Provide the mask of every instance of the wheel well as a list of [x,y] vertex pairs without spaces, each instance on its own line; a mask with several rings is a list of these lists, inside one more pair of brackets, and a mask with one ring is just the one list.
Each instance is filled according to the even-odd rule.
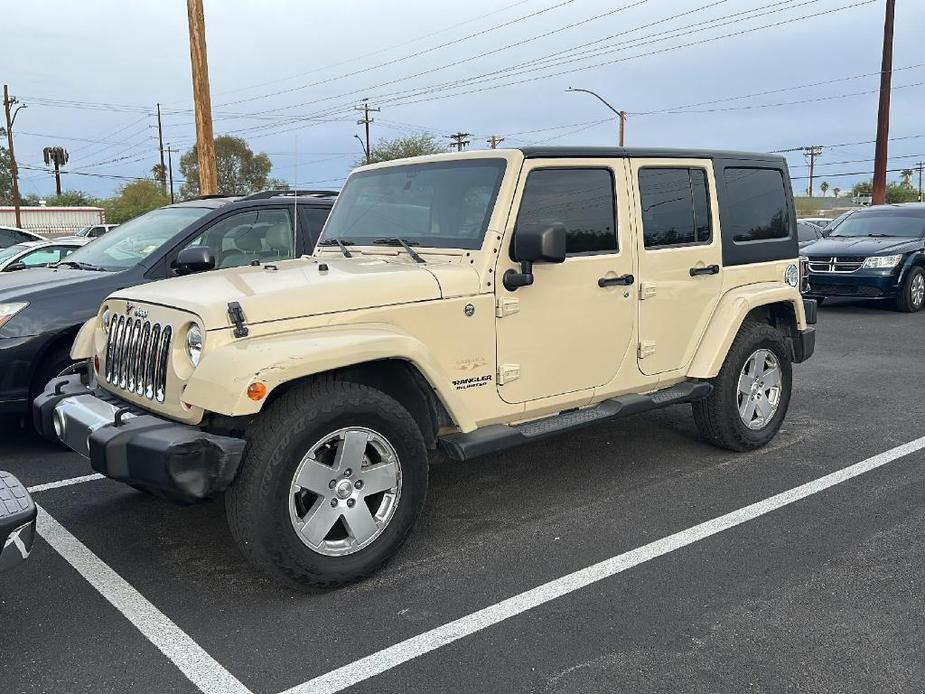
[[436,448],[437,433],[442,426],[452,426],[452,419],[426,379],[414,365],[402,359],[385,359],[353,365],[320,374],[316,374],[282,384],[274,389],[267,401],[268,404],[296,385],[315,379],[327,378],[365,385],[381,391],[397,400],[412,416],[419,425],[426,444],[431,449]]
[[62,333],[51,339],[43,348],[32,362],[32,367],[29,379],[30,387],[30,393],[34,392],[37,385],[44,389],[45,383],[36,384],[35,380],[39,375],[47,357],[54,354],[60,350],[69,349],[72,345],[79,329],[73,329]]
[[756,307],[747,314],[745,320],[752,320],[767,323],[778,329],[784,334],[789,336],[797,330],[797,323],[796,316],[793,305],[788,302],[777,302],[769,304]]

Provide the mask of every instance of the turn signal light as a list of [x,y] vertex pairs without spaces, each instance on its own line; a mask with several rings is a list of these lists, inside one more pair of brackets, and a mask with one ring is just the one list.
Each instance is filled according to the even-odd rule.
[[247,389],[247,396],[254,401],[260,401],[267,395],[267,388],[265,384],[260,382],[254,382],[249,385]]
[[94,365],[95,371],[98,375],[100,372],[100,360],[98,355],[94,355]]

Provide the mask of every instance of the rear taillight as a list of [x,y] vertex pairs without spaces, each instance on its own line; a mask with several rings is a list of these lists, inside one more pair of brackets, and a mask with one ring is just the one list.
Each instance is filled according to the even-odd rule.
[[800,277],[800,283],[799,285],[801,293],[805,293],[809,291],[810,287],[809,280],[809,258],[801,255],[799,259]]

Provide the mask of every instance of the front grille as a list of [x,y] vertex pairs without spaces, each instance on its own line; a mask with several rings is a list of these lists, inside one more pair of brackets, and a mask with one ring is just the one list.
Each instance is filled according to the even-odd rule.
[[171,326],[122,315],[113,315],[110,320],[106,356],[106,381],[116,387],[143,397],[160,402],[165,401],[169,354],[173,330]]
[[867,258],[863,256],[846,256],[830,257],[809,257],[810,270],[813,272],[823,272],[846,273],[854,272],[860,269]]

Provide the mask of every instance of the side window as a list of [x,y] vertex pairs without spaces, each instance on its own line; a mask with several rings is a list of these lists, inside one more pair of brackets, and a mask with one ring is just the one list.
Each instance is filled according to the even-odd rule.
[[730,219],[726,222],[731,225],[733,241],[737,243],[789,237],[791,232],[786,193],[782,173],[776,169],[746,168],[736,168],[730,167],[725,169],[726,196],[729,201]]
[[268,208],[241,212],[223,218],[211,226],[186,246],[208,246],[215,258],[217,268],[237,267],[249,264],[255,260],[270,262],[292,258],[294,253],[293,232],[290,212],[286,209]]
[[613,177],[609,169],[576,169],[548,169],[534,170],[528,175],[515,228],[525,225],[564,225],[567,232],[567,255],[575,255],[617,251],[617,239]]
[[640,201],[642,212],[644,244],[646,249],[674,245],[710,243],[712,236],[709,197],[705,170],[697,168],[641,168],[638,175]]
[[798,223],[797,227],[798,231],[798,238],[799,242],[805,242],[818,240],[819,236],[811,225],[804,222],[805,223]]
[[17,242],[14,238],[13,234],[11,230],[0,229],[0,247],[8,247],[16,244]]
[[30,267],[43,266],[57,262],[63,258],[67,253],[68,249],[64,247],[46,247],[34,251],[23,256],[18,262]]
[[309,237],[317,239],[321,232],[330,212],[330,208],[320,208],[310,207],[305,209],[305,215],[309,225]]

